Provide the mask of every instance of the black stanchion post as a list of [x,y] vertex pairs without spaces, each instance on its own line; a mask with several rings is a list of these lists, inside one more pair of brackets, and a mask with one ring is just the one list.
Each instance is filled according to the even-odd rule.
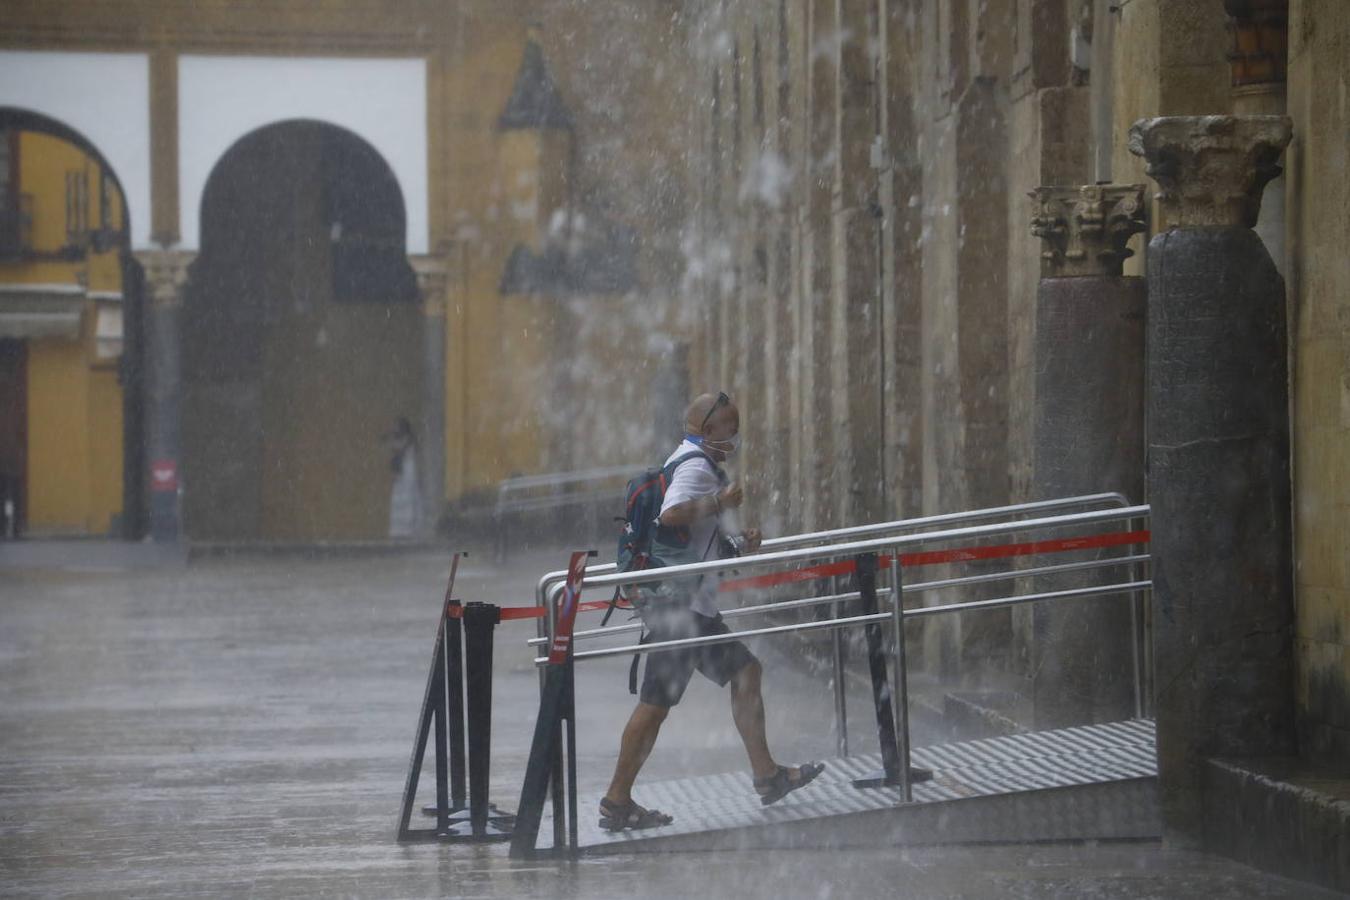
[[[868,662],[883,768],[879,775],[858,779],[853,782],[855,787],[872,787],[899,783],[899,766],[889,684],[883,647],[883,633],[880,623],[868,623],[864,628]],[[873,615],[879,612],[876,590],[877,557],[873,552],[856,557],[856,574],[863,615]]]
[[447,643],[448,629],[448,617],[443,611],[441,627],[439,661],[440,675],[436,701],[435,730],[436,808],[438,834],[446,834],[450,828],[450,813],[447,736],[448,712],[447,683],[450,669]]
[[460,613],[463,608],[457,599],[448,602],[446,622],[446,673],[443,685],[447,700],[449,751],[450,799],[452,812],[462,810],[466,807],[465,713],[463,685],[463,640]]
[[563,714],[567,723],[567,740],[566,745],[567,773],[568,845],[575,849],[578,845],[578,806],[576,780],[576,731],[574,661],[569,653],[565,668],[565,697]]
[[[870,676],[883,767],[881,771],[852,781],[855,788],[870,788],[902,785],[901,766],[905,764],[898,751],[895,721],[892,708],[892,689],[888,678],[882,626],[874,622],[864,626]],[[873,615],[879,612],[876,588],[877,556],[869,552],[856,558],[856,571],[863,615]],[[907,772],[910,784],[932,779],[932,770],[909,765]],[[892,603],[901,604],[901,586],[897,577]],[[897,628],[897,640],[903,640],[903,632]],[[897,671],[897,685],[904,674]]]
[[[557,720],[553,727],[554,734],[551,740],[552,754],[550,784],[550,797],[553,815],[554,848],[565,847],[566,837],[566,812],[563,751],[563,728],[562,721],[566,713],[561,709],[563,701],[559,699],[558,703]],[[562,697],[562,688],[557,696]]]
[[491,604],[471,602],[464,606],[463,621],[465,640],[465,669],[467,693],[468,733],[469,800],[470,820],[473,836],[482,838],[488,835],[488,797],[490,770],[491,742],[493,632],[500,619],[500,608]]

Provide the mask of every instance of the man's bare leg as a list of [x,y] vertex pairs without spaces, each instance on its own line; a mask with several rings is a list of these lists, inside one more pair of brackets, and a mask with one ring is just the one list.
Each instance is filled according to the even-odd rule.
[[734,676],[731,682],[731,702],[733,719],[746,749],[755,778],[765,778],[774,774],[778,768],[768,747],[765,724],[765,713],[761,690],[762,666],[755,661],[750,663]]
[[668,709],[650,704],[639,702],[623,731],[618,759],[613,777],[605,798],[612,804],[628,804],[631,800],[631,790],[638,774],[653,749],[661,726],[668,714]]

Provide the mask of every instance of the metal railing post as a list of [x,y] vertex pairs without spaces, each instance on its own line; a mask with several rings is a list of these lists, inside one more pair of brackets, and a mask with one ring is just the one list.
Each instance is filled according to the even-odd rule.
[[895,728],[899,769],[899,780],[904,800],[909,803],[913,799],[911,779],[907,676],[901,560],[899,548],[893,548],[890,562],[891,584],[890,604],[891,602],[893,650],[892,654],[895,686],[892,694],[893,716]]
[[[832,667],[836,746],[839,757],[843,758],[849,755],[845,685],[843,632],[837,629],[832,632]],[[830,576],[830,594],[838,593],[837,576]],[[831,617],[835,619],[840,618],[840,608],[838,603],[832,604]]]

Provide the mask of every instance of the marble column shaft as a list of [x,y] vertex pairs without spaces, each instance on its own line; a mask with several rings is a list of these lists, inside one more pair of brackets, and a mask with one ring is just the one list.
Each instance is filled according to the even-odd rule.
[[[1038,287],[1035,338],[1035,407],[1033,429],[1033,498],[1038,499],[1116,491],[1139,503],[1143,493],[1145,280],[1121,275],[1130,237],[1145,229],[1143,185],[1091,185],[1079,187],[1043,187],[1032,193],[1038,208],[1031,230],[1045,242],[1041,280]],[[1056,728],[1128,718],[1134,714],[1135,649],[1131,637],[1131,597],[1112,597],[1079,602],[1037,604],[1030,612],[1032,627],[1031,689],[1036,728]],[[1126,573],[1120,569],[1071,576],[1064,586],[1088,585]]]
[[[177,251],[146,251],[135,254],[145,272],[146,309],[144,319],[148,378],[145,451],[148,468],[150,535],[156,542],[174,543],[182,536],[181,502],[186,486],[181,457],[181,314],[189,267],[196,254]],[[174,477],[170,483],[162,478],[171,471]],[[157,485],[156,473],[162,477]]]
[[1292,639],[1293,601],[1285,299],[1283,280],[1255,231],[1263,186],[1280,171],[1276,162],[1292,131],[1285,117],[1176,117],[1140,121],[1131,129],[1130,150],[1148,160],[1148,174],[1159,182],[1163,221],[1168,227],[1150,241],[1148,260],[1148,485],[1152,514],[1154,638],[1159,769],[1165,836],[1177,846],[1201,846],[1206,831],[1202,773],[1206,758],[1289,754],[1295,750]]

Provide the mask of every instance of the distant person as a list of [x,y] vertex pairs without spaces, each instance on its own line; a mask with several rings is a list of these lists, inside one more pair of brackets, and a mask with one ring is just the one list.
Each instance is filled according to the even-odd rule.
[[417,444],[410,421],[404,416],[396,420],[394,430],[383,437],[390,449],[390,466],[392,473],[389,520],[389,538],[412,538],[421,532],[422,514],[417,463]]
[[[671,708],[679,702],[695,669],[720,686],[730,685],[732,716],[751,763],[754,788],[766,806],[814,780],[825,767],[818,762],[790,768],[777,764],[767,745],[761,685],[762,664],[740,641],[648,653],[637,706],[624,729],[613,779],[599,806],[600,827],[613,831],[670,825],[674,818],[659,810],[642,808],[630,796],[634,781],[653,748],[660,729]],[[743,499],[742,487],[728,480],[720,465],[739,448],[739,411],[725,393],[700,395],[685,409],[685,437],[666,462],[667,468],[679,459],[664,496],[651,555],[666,565],[691,563],[758,550],[762,537],[757,529],[740,530],[730,521]],[[640,585],[634,599],[650,642],[730,633],[717,608],[718,578],[714,575],[674,577],[653,586]]]

